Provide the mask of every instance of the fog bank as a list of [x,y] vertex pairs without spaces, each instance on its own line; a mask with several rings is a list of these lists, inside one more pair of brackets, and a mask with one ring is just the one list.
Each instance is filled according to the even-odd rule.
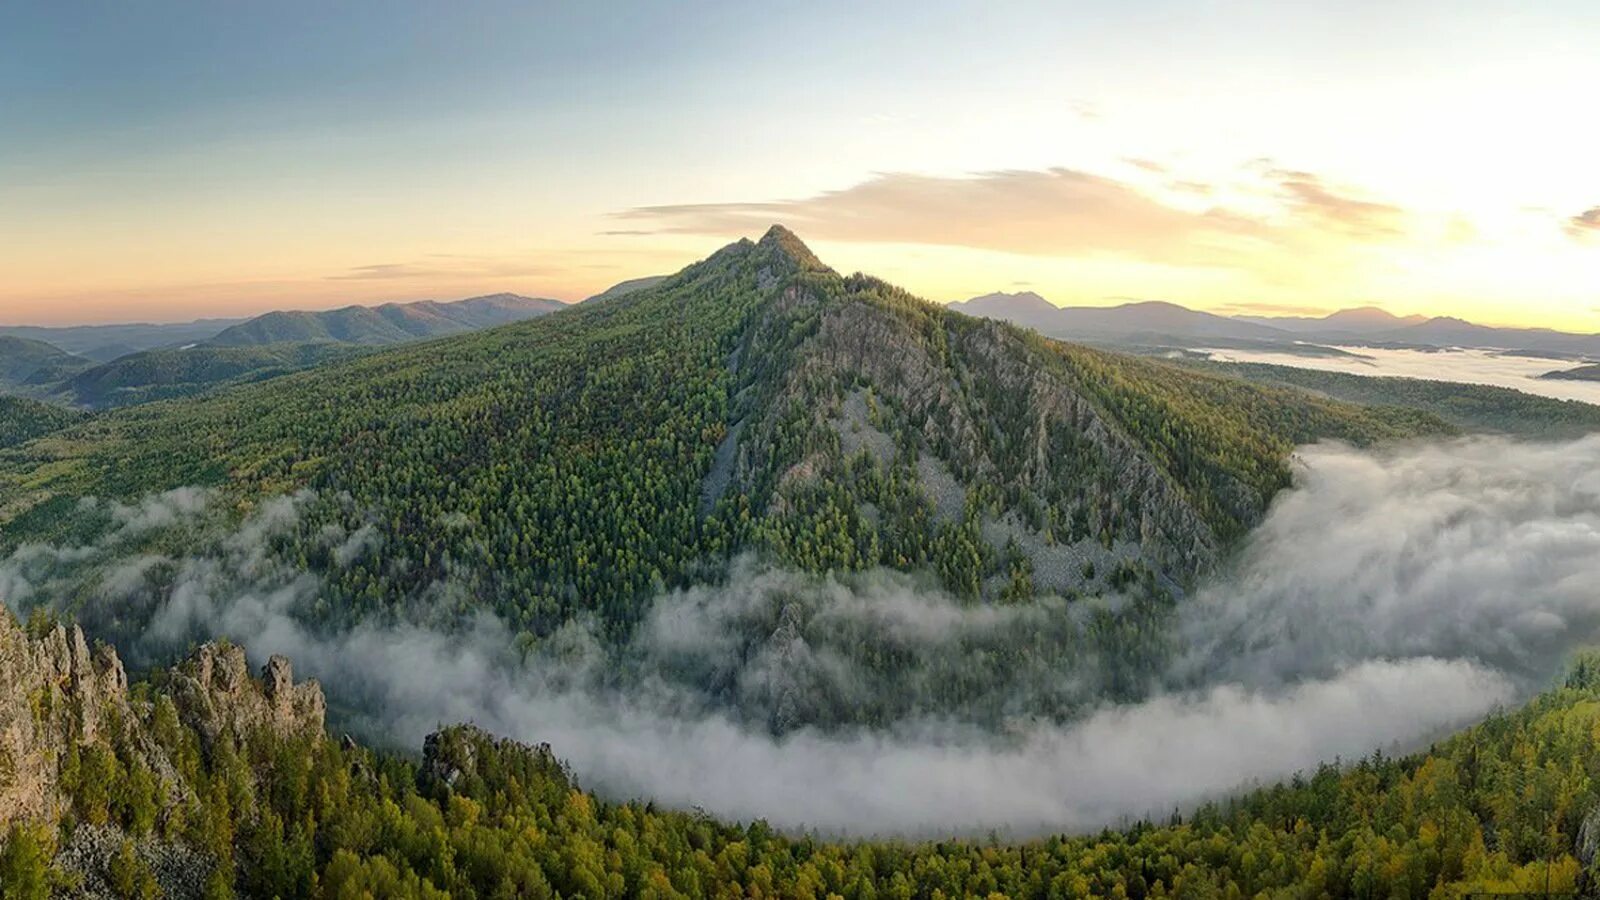
[[[724,582],[658,597],[632,645],[617,652],[576,623],[525,652],[502,624],[487,615],[450,634],[410,624],[369,622],[334,636],[313,632],[296,615],[314,602],[321,582],[270,557],[265,542],[294,523],[305,495],[268,504],[227,537],[181,559],[126,552],[127,533],[91,547],[24,547],[0,565],[0,594],[13,607],[65,599],[93,573],[95,604],[147,608],[136,650],[153,654],[197,634],[233,636],[257,659],[284,652],[349,708],[366,711],[355,726],[414,748],[437,725],[466,720],[521,740],[549,742],[591,789],[833,833],[941,834],[1089,829],[1180,808],[1332,759],[1411,745],[1542,688],[1568,651],[1591,640],[1600,624],[1600,437],[1555,445],[1476,439],[1376,453],[1324,445],[1302,451],[1296,487],[1279,498],[1232,565],[1180,606],[1168,624],[1180,650],[1151,680],[1143,700],[1105,701],[1105,649],[1084,638],[1083,623],[1118,604],[1046,602],[1020,607],[968,606],[921,580],[889,572],[820,579],[741,562]],[[204,511],[205,502],[162,496],[124,513],[121,529],[164,526]],[[338,527],[324,535],[336,561],[383,550],[373,532]],[[989,673],[967,704],[937,704],[964,669]],[[160,592],[149,587],[152,571],[166,572]],[[906,665],[874,666],[879,651]],[[860,722],[836,711],[872,709]]]

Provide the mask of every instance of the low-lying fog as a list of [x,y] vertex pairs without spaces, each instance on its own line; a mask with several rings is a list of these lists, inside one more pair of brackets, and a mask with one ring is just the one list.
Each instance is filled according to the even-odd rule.
[[1216,361],[1262,363],[1371,376],[1389,376],[1505,387],[1544,397],[1600,404],[1600,382],[1539,378],[1546,373],[1570,370],[1584,364],[1579,361],[1503,354],[1496,351],[1476,349],[1443,349],[1435,351],[1357,347],[1336,347],[1354,356],[1312,356],[1278,352],[1236,349],[1198,349]]
[[[92,566],[96,604],[133,603],[154,567],[176,566],[177,575],[132,651],[180,643],[194,633],[229,635],[258,660],[282,652],[335,695],[372,716],[355,724],[414,749],[429,729],[463,719],[527,741],[548,741],[590,789],[835,834],[1027,833],[1091,829],[1180,808],[1332,759],[1412,746],[1544,688],[1570,650],[1586,643],[1600,626],[1600,437],[1554,445],[1475,439],[1370,454],[1335,445],[1304,449],[1296,487],[1282,496],[1230,566],[1184,602],[1170,624],[1175,651],[1138,701],[1091,703],[1068,718],[1017,714],[998,727],[922,711],[879,723],[775,730],[747,707],[780,710],[818,694],[862,704],[917,685],[870,670],[828,642],[837,634],[892,644],[913,659],[944,659],[1084,617],[1074,604],[976,608],[896,572],[822,580],[741,562],[725,584],[662,595],[633,643],[620,657],[576,624],[525,657],[502,624],[485,615],[470,629],[447,634],[414,625],[370,624],[332,637],[311,632],[288,613],[317,593],[317,579],[285,568],[262,551],[269,536],[294,523],[306,495],[275,500],[212,549],[175,561],[127,553],[130,536],[169,526],[206,508],[204,492],[174,492],[113,511],[120,530],[93,547],[25,547],[0,565],[0,597],[18,608],[56,600]],[[1018,710],[1092,671],[1094,659],[1004,666],[995,683],[1018,693]],[[329,533],[341,560],[384,551],[372,533]],[[740,640],[755,622],[775,624],[756,652]],[[718,683],[715,692],[682,676],[700,670]]]

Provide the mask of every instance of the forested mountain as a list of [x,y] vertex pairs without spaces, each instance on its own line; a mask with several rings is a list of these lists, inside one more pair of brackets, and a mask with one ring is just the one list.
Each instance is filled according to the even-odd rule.
[[0,392],[19,390],[34,385],[53,381],[89,366],[90,362],[42,341],[5,335],[0,335]]
[[33,898],[51,894],[129,897],[644,897],[776,896],[901,897],[1329,897],[1567,896],[1594,885],[1597,778],[1600,774],[1600,681],[1594,660],[1579,660],[1561,687],[1415,755],[1394,759],[1377,754],[1345,767],[1333,765],[1160,824],[1007,844],[973,840],[840,842],[777,833],[761,821],[741,825],[639,803],[611,803],[582,791],[548,746],[527,747],[466,727],[445,728],[427,738],[420,761],[331,739],[323,730],[324,700],[316,682],[295,683],[289,661],[276,657],[253,679],[238,648],[206,644],[185,662],[131,689],[115,651],[90,648],[82,633],[38,617],[23,630],[0,608],[0,841],[0,895]]
[[[312,618],[347,622],[377,610],[427,610],[428,586],[448,580],[525,632],[544,636],[579,612],[593,613],[620,635],[638,618],[643,598],[712,570],[747,549],[810,572],[888,566],[934,573],[959,596],[990,599],[1100,591],[1142,580],[1179,588],[1207,568],[1289,482],[1288,453],[1298,443],[1330,435],[1359,443],[1450,430],[1442,422],[1415,412],[1357,407],[1044,340],[1007,325],[954,314],[867,276],[841,276],[824,267],[792,234],[776,227],[758,243],[740,241],[654,287],[577,307],[564,315],[360,357],[186,402],[117,411],[49,442],[17,448],[0,464],[1,547],[94,526],[77,497],[130,499],[184,485],[217,487],[245,509],[265,498],[308,487],[327,500],[284,554],[329,579]],[[380,534],[385,553],[334,568],[316,542],[319,524],[364,522]]]
[[374,307],[354,306],[319,312],[278,310],[227,328],[208,341],[213,346],[244,346],[291,343],[334,342],[368,345],[383,345],[454,334],[516,322],[566,308],[560,301],[503,293],[450,302],[421,301],[410,303],[389,303]]
[[23,398],[0,395],[0,449],[13,446],[61,429],[81,419],[81,415],[61,407]]
[[329,343],[247,346],[203,346],[146,351],[132,354],[86,369],[49,388],[49,395],[64,402],[95,409],[124,406],[189,396],[235,382],[264,380],[362,352],[359,348]]

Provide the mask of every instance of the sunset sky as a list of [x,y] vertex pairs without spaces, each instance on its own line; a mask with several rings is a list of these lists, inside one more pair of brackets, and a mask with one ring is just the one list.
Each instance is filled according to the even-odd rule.
[[1314,313],[1358,305],[1600,332],[1600,5],[1595,0],[1378,2],[832,3],[220,2],[20,0],[0,10],[0,324],[167,320],[503,291],[576,300],[625,278],[675,270],[732,239],[784,222],[837,269],[870,271],[937,301],[1029,288],[1065,306],[1157,298],[1223,312]]

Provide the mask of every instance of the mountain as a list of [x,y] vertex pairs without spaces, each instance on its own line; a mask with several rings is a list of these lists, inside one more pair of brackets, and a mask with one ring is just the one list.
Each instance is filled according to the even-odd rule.
[[127,354],[162,347],[173,347],[202,342],[211,339],[225,328],[244,320],[238,319],[205,319],[187,323],[159,324],[141,323],[55,327],[29,326],[0,326],[0,336],[6,335],[44,341],[68,352],[94,362],[105,362]]
[[1063,310],[1033,291],[1027,291],[1014,293],[996,292],[948,304],[948,309],[977,317],[1004,320],[1026,327],[1042,330],[1051,326]]
[[[650,596],[715,571],[738,553],[754,552],[805,571],[846,571],[877,566],[932,573],[960,597],[1101,592],[1149,574],[1153,584],[1185,586],[1217,560],[1290,481],[1289,456],[1295,445],[1327,436],[1363,443],[1450,431],[1444,423],[1415,413],[1357,407],[1047,340],[1012,326],[953,313],[867,276],[838,276],[794,236],[776,227],[758,242],[740,241],[652,287],[546,318],[365,355],[179,402],[114,411],[0,471],[0,550],[86,525],[79,496],[138,498],[182,486],[215,487],[243,507],[306,488],[326,499],[310,515],[345,521],[344,501],[369,510],[384,556],[357,559],[331,576],[316,616],[332,622],[419,605],[432,586],[447,579],[530,635],[549,635],[578,614],[594,615],[617,636],[633,628]],[[308,523],[303,546],[279,549],[316,567],[331,564]]]
[[1353,335],[1373,334],[1393,331],[1407,326],[1420,324],[1427,321],[1426,317],[1415,315],[1400,317],[1376,307],[1362,307],[1337,311],[1324,317],[1260,316],[1236,316],[1237,320],[1266,326],[1294,333],[1333,333]]
[[996,293],[950,304],[949,309],[970,315],[1007,321],[1036,330],[1047,336],[1071,340],[1110,343],[1162,343],[1168,341],[1267,341],[1291,339],[1287,332],[1269,326],[1193,310],[1174,304],[1157,301],[1134,302],[1112,307],[1057,307],[1032,291],[1014,294]]
[[181,663],[133,687],[115,650],[90,646],[81,630],[38,618],[22,628],[0,607],[0,727],[8,777],[0,781],[0,883],[8,896],[45,897],[60,883],[85,896],[243,897],[738,896],[827,893],[838,896],[1105,897],[1364,896],[1376,886],[1391,896],[1577,896],[1594,881],[1592,760],[1600,756],[1600,682],[1595,661],[1579,659],[1562,682],[1527,704],[1412,755],[1334,764],[1158,824],[1031,840],[829,840],[635,802],[610,802],[583,790],[550,746],[503,741],[471,726],[450,726],[429,734],[416,758],[327,734],[323,690],[315,681],[296,682],[289,659],[272,656],[255,677],[239,647],[206,643]]
[[50,344],[32,339],[0,334],[0,391],[17,389],[28,384],[46,380],[53,380],[71,372],[90,365],[89,361],[73,355]]
[[74,405],[95,409],[123,406],[188,396],[234,383],[264,380],[363,352],[359,348],[341,344],[309,343],[250,346],[199,346],[134,353],[82,371],[51,388],[50,396]]
[[586,298],[581,302],[585,303],[610,299],[655,286],[670,276],[658,275],[641,277],[624,281],[612,286],[604,291]]
[[1541,328],[1509,328],[1479,325],[1456,317],[1395,316],[1377,308],[1368,307],[1340,311],[1322,318],[1284,317],[1237,317],[1238,321],[1273,327],[1293,334],[1296,338],[1334,344],[1389,346],[1404,348],[1464,348],[1498,350],[1565,358],[1583,358],[1600,356],[1600,335],[1570,333]]
[[367,345],[384,345],[461,333],[536,317],[567,307],[559,301],[504,293],[445,303],[430,301],[386,304],[374,307],[354,306],[319,312],[295,311],[273,311],[225,329],[206,342],[213,346],[242,346],[295,343],[334,342]]

